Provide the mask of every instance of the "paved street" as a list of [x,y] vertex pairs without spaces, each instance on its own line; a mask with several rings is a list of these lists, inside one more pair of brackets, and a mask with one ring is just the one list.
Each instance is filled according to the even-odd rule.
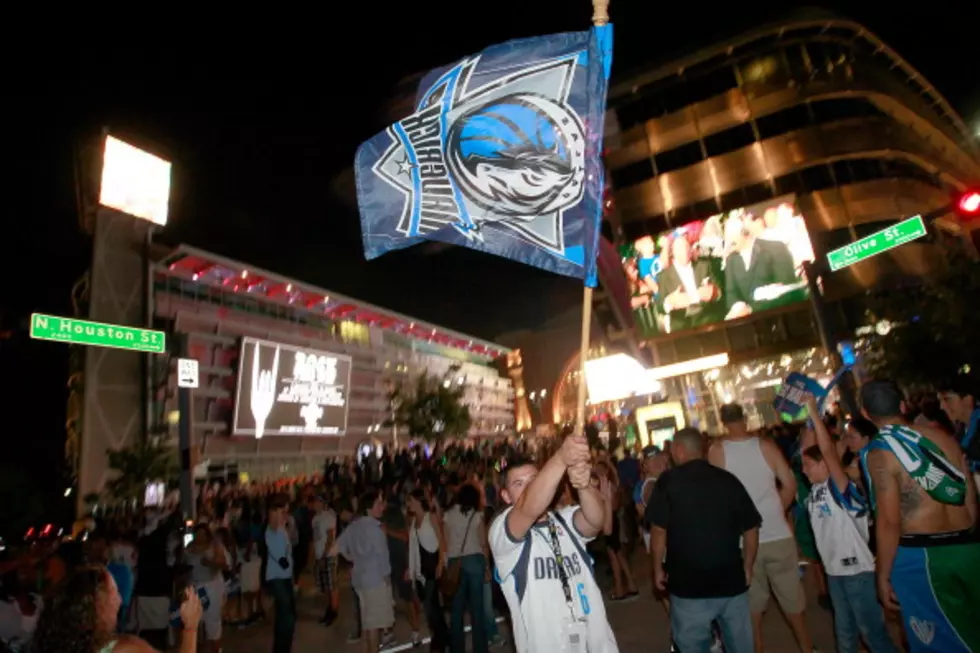
[[[665,633],[667,618],[663,610],[650,595],[650,583],[646,569],[640,556],[633,556],[642,596],[630,601],[606,604],[609,618],[623,653],[668,653],[669,647]],[[317,623],[323,611],[322,598],[315,596],[312,588],[307,588],[299,603],[300,612],[294,651],[301,653],[309,651],[359,651],[357,645],[346,643],[351,621],[351,599],[349,590],[342,592],[342,606],[340,620],[330,628],[324,628]],[[268,653],[271,649],[271,624],[267,623],[239,631],[231,628],[226,640],[225,650],[229,653]],[[816,604],[815,593],[807,583],[808,605],[807,616],[815,646],[825,652],[835,650],[831,614]],[[798,650],[778,608],[774,602],[766,615],[764,636],[767,650],[774,653],[792,653]],[[410,632],[404,617],[399,613],[396,626],[396,633],[399,642],[408,642]],[[600,567],[600,576],[604,578],[605,574]]]

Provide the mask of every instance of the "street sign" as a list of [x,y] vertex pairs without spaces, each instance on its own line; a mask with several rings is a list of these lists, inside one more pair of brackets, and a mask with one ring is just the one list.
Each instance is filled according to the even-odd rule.
[[831,271],[836,271],[922,237],[927,233],[925,225],[921,216],[916,215],[892,226],[860,239],[850,244],[832,251],[827,254],[828,261]]
[[177,374],[178,387],[183,388],[199,388],[199,365],[197,359],[186,359],[182,358],[178,359]]
[[31,315],[30,338],[55,341],[73,344],[122,349],[153,353],[164,353],[166,349],[166,334],[161,331],[107,324],[35,313]]

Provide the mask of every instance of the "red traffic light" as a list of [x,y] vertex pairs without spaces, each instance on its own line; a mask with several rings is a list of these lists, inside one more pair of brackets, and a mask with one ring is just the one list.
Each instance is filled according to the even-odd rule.
[[957,203],[958,211],[965,216],[972,217],[980,215],[980,191],[974,190],[970,190],[961,195]]

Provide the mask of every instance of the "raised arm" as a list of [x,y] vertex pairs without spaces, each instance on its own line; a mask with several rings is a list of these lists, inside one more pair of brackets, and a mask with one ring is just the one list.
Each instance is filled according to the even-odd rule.
[[809,414],[812,422],[817,444],[830,473],[830,477],[839,492],[843,494],[847,489],[850,483],[850,479],[844,469],[840,459],[836,445],[822,420],[819,416],[820,415],[814,395],[808,395],[806,401]]
[[559,449],[547,462],[526,488],[506,518],[507,531],[514,540],[522,540],[536,521],[547,511],[553,500],[558,487],[569,466],[584,462],[589,459],[589,451],[587,442],[584,436],[568,436]]
[[605,482],[605,491],[596,488],[591,485],[591,469],[586,463],[569,470],[569,477],[572,484],[578,492],[580,510],[576,511],[573,518],[575,527],[585,538],[593,538],[601,532],[610,533],[612,528],[612,522],[610,518],[612,498],[611,494],[614,490],[607,479],[600,480],[600,489]]

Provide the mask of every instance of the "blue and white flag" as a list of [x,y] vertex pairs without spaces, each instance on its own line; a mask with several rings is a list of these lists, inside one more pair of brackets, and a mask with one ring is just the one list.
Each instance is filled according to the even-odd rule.
[[490,253],[596,284],[596,256],[604,186],[601,153],[603,123],[611,62],[612,26],[606,25],[585,32],[567,33],[512,41],[491,47],[448,68],[430,72],[420,84],[416,112],[361,145],[356,154],[355,169],[365,257],[369,259],[430,239]]

